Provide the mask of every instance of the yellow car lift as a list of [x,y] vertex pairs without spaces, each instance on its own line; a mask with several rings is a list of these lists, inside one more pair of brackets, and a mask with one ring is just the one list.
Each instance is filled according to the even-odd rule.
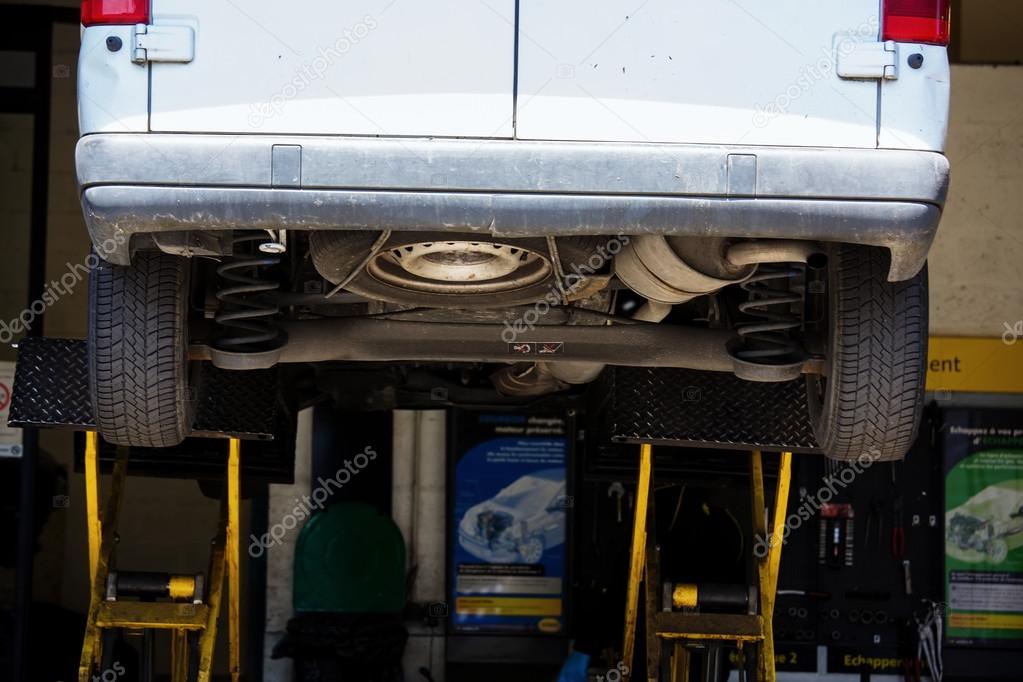
[[[767,538],[768,552],[762,557],[757,557],[757,594],[759,598],[759,614],[714,614],[662,611],[658,608],[660,586],[659,565],[653,530],[648,531],[647,525],[653,525],[653,501],[650,493],[653,476],[652,446],[644,443],[640,448],[639,474],[633,528],[623,642],[623,661],[626,670],[632,670],[641,583],[645,583],[645,619],[648,680],[656,681],[661,664],[662,640],[672,642],[671,677],[672,682],[687,682],[689,677],[689,654],[687,647],[707,642],[734,642],[741,655],[745,644],[754,645],[757,651],[757,677],[760,682],[774,682],[776,678],[772,624],[782,545],[782,534],[789,494],[792,456],[790,452],[781,452],[769,535],[764,489],[763,457],[759,449],[751,452],[750,469],[754,537]],[[672,587],[671,603],[675,608],[692,609],[697,606],[698,585],[679,584]]]
[[129,601],[116,599],[116,575],[113,570],[116,527],[121,508],[127,470],[128,448],[118,448],[108,500],[101,514],[99,502],[98,434],[90,431],[86,433],[85,472],[91,595],[79,668],[79,682],[89,682],[99,670],[103,660],[102,631],[114,629],[151,630],[162,629],[171,631],[171,682],[191,682],[188,633],[198,632],[198,657],[196,682],[208,682],[211,678],[217,623],[222,601],[225,575],[228,587],[229,656],[231,680],[237,682],[240,676],[240,594],[239,485],[240,441],[234,437],[229,440],[225,493],[221,501],[220,528],[212,547],[207,582],[201,576],[183,575],[148,574],[152,581],[161,585],[167,601]]

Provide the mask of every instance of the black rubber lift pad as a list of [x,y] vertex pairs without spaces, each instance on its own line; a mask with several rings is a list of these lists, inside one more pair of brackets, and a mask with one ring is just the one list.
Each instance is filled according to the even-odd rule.
[[[86,342],[78,340],[39,338],[26,338],[19,342],[17,363],[9,421],[10,426],[83,430],[95,429],[89,394]],[[206,361],[200,364],[198,393],[188,398],[196,401],[192,435],[199,437],[233,437],[250,440],[266,440],[274,438],[276,420],[277,370],[230,371],[217,369]]]
[[808,411],[806,381],[802,379],[780,383],[761,383],[744,381],[728,373],[676,369],[617,367],[605,372],[606,413],[611,426],[611,439],[616,442],[736,449],[819,453]]

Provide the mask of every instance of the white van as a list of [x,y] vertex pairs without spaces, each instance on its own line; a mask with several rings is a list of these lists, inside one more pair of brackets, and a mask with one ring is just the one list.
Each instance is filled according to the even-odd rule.
[[79,80],[80,126],[77,166],[86,223],[103,264],[92,279],[89,342],[95,418],[106,440],[133,445],[174,445],[189,433],[189,364],[202,360],[233,370],[335,362],[452,363],[486,377],[501,394],[533,398],[591,382],[607,364],[732,372],[750,381],[806,381],[817,441],[831,458],[901,458],[913,439],[923,399],[927,336],[926,256],[939,222],[949,180],[944,148],[949,106],[949,0],[650,0],[646,2],[505,0],[446,1],[84,0]]

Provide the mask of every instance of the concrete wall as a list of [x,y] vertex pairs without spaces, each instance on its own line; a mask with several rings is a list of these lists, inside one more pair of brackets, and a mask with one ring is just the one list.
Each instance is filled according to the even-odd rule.
[[1023,63],[1023,40],[1019,39],[1023,31],[1023,4],[1016,0],[953,0],[953,55],[959,61],[966,63]]
[[1023,66],[953,66],[951,131],[947,152],[953,169],[950,193],[943,220],[930,259],[931,303],[931,332],[936,335],[1001,336],[1005,325],[1023,318],[1023,135]]

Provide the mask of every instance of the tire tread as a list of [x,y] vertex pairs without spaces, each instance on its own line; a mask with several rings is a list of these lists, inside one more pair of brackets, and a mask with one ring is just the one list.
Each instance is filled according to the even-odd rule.
[[89,333],[89,371],[93,413],[97,428],[105,440],[114,444],[143,447],[171,447],[183,441],[190,429],[187,395],[188,386],[186,348],[188,259],[157,253],[136,254],[133,266],[125,267],[102,263],[94,270],[90,279]]
[[928,319],[927,270],[904,282],[887,282],[888,253],[880,249],[844,244],[837,249],[837,272],[831,281],[838,288],[831,300],[836,307],[831,351],[836,356],[829,366],[837,370],[828,379],[831,407],[825,410],[817,432],[821,447],[832,459],[852,461],[867,452],[880,461],[901,460],[915,439],[922,414],[926,373]]

